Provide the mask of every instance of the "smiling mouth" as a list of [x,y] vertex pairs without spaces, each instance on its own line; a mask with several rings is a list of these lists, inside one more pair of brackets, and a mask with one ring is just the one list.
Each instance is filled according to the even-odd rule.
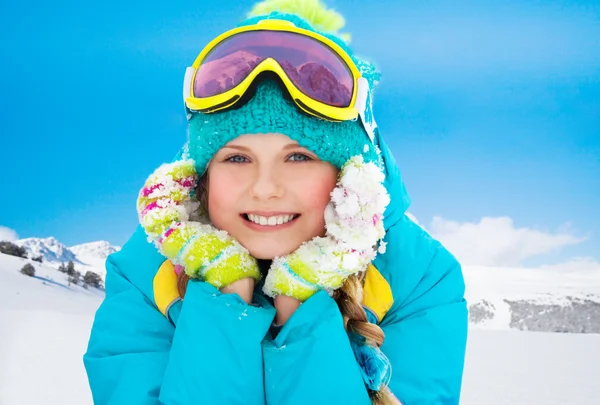
[[296,220],[301,215],[299,214],[279,215],[267,217],[257,215],[253,214],[242,214],[241,216],[247,221],[257,225],[266,226],[275,226],[287,224]]

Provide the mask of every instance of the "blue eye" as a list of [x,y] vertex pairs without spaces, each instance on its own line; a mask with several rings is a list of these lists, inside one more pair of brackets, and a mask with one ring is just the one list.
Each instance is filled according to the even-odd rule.
[[247,163],[249,160],[245,157],[241,155],[235,155],[228,157],[225,161],[233,163]]
[[302,162],[314,160],[311,157],[305,154],[301,153],[295,153],[291,155],[288,158],[289,161],[298,162]]

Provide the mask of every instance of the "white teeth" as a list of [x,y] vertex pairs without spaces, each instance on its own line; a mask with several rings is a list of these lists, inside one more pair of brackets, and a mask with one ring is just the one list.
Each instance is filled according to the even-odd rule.
[[248,214],[249,220],[260,225],[265,226],[273,226],[280,225],[286,223],[290,221],[294,218],[294,215],[287,215],[267,217],[260,216],[252,214]]

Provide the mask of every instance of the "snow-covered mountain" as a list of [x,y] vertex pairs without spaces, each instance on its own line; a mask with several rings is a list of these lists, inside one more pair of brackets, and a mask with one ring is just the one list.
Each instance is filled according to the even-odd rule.
[[114,246],[106,241],[97,241],[99,242],[94,242],[76,245],[69,248],[69,250],[73,252],[79,258],[85,257],[90,258],[96,258],[104,260],[111,254],[116,252],[120,250],[120,247]]
[[28,238],[15,241],[13,243],[26,249],[30,258],[42,256],[43,261],[46,263],[59,265],[71,261],[75,263],[78,261],[74,253],[67,247],[53,237],[46,238]]
[[67,263],[71,261],[75,264],[75,268],[83,275],[88,271],[92,271],[98,274],[104,279],[105,275],[105,263],[106,259],[110,254],[120,250],[120,247],[111,245],[109,242],[105,241],[92,242],[68,247],[61,243],[53,237],[46,238],[28,238],[15,241],[14,243],[26,249],[29,258],[32,258],[41,256],[44,264],[51,267],[57,268],[62,264]]
[[95,242],[87,243],[73,246],[69,248],[76,256],[79,261],[84,265],[91,267],[96,272],[104,279],[106,271],[105,268],[105,263],[107,256],[120,250],[120,247],[111,245],[108,241],[99,241]]
[[472,327],[488,329],[511,329],[535,331],[585,333],[600,333],[600,269],[593,267],[571,271],[543,268],[536,269],[511,267],[466,266],[463,271],[466,284],[466,296],[469,306],[469,321]]

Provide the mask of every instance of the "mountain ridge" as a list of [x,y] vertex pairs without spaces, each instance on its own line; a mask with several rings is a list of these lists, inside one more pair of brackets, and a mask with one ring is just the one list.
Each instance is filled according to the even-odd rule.
[[104,266],[107,256],[120,250],[120,246],[115,246],[106,241],[98,241],[80,244],[69,247],[63,244],[54,237],[50,236],[45,238],[36,238],[36,237],[21,239],[11,242],[24,248],[27,252],[28,258],[42,257],[42,262],[51,267],[56,268],[71,261],[74,263],[76,269],[83,275],[88,271],[92,271],[100,275],[104,281],[106,271]]

